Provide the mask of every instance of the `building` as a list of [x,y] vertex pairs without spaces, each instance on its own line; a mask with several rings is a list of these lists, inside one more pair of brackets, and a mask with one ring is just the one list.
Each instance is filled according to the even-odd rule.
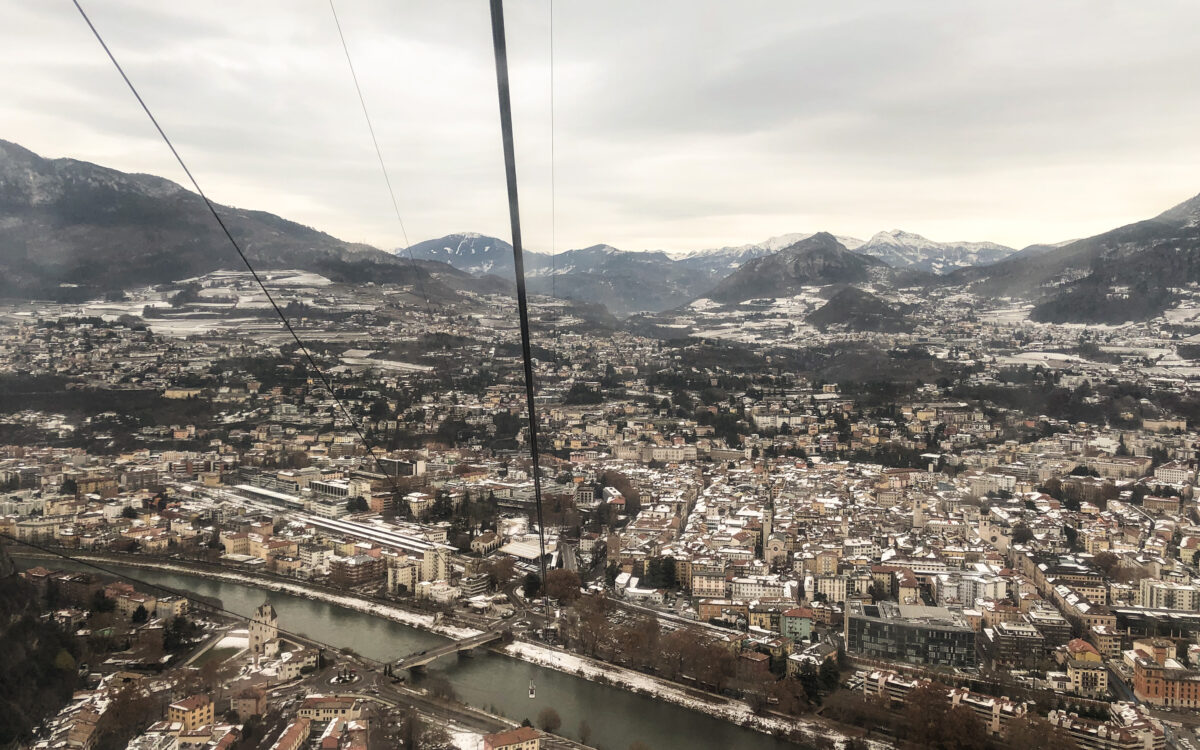
[[346,697],[334,696],[313,695],[305,699],[298,711],[298,716],[315,721],[331,721],[338,718],[353,719],[360,718],[362,709],[361,701],[351,696]]
[[[965,707],[971,709],[984,725],[989,734],[1001,736],[1009,722],[1026,714],[1028,707],[1026,703],[1014,701],[1006,697],[999,697],[975,693],[965,688],[957,688],[948,692],[952,707]],[[910,692],[920,685],[930,684],[927,680],[910,679],[888,670],[871,671],[864,679],[862,687],[864,696],[884,698],[891,705],[904,704]]]
[[1122,639],[1120,632],[1111,626],[1098,626],[1089,629],[1089,638],[1103,658],[1110,659],[1119,657],[1121,649]]
[[299,718],[288,726],[273,746],[271,750],[299,750],[306,745],[310,734],[311,721],[307,718]]
[[1081,718],[1074,714],[1063,711],[1051,710],[1047,716],[1049,722],[1067,732],[1080,750],[1163,750],[1166,746],[1165,733],[1160,722],[1147,714],[1141,708],[1126,704],[1111,704],[1110,709],[1111,720],[1101,721]]
[[349,588],[375,583],[381,583],[387,576],[386,564],[383,559],[366,555],[355,555],[353,556],[332,558],[330,565],[330,571],[331,579],[334,585]]
[[1189,584],[1183,584],[1147,578],[1140,581],[1139,588],[1139,604],[1143,607],[1153,609],[1196,611],[1200,610],[1200,586]]
[[497,549],[501,546],[502,540],[499,535],[492,531],[488,531],[475,537],[471,540],[470,547],[473,552],[482,556],[489,554]]
[[1087,661],[1071,659],[1067,663],[1067,675],[1072,692],[1078,695],[1103,699],[1108,696],[1108,669],[1104,664],[1094,661]]
[[207,695],[197,694],[168,705],[168,721],[173,722],[179,722],[187,732],[201,727],[215,723],[215,705]]
[[540,741],[543,733],[531,727],[518,727],[518,728],[499,733],[484,735],[483,740],[484,750],[540,750]]
[[844,634],[847,651],[873,659],[905,661],[911,663],[961,668],[977,667],[976,633],[960,615],[943,608],[914,605],[899,605],[884,600],[875,605],[850,600],[845,613]]
[[1164,484],[1177,485],[1187,484],[1192,481],[1194,473],[1186,462],[1178,461],[1171,461],[1161,465],[1155,469],[1154,476],[1157,481]]
[[278,652],[278,616],[272,605],[268,602],[264,602],[256,611],[254,618],[250,622],[248,628],[248,649],[257,662],[258,658],[263,657],[271,658]]
[[794,595],[795,587],[794,583],[782,580],[778,575],[757,575],[756,576],[736,577],[732,579],[731,596],[736,599],[790,599],[794,601]]
[[236,694],[231,700],[231,707],[243,722],[251,717],[256,715],[261,716],[266,714],[267,698],[264,688],[253,686],[245,689]]
[[1154,658],[1140,655],[1133,660],[1133,690],[1136,697],[1147,704],[1168,708],[1178,708],[1195,709],[1200,708],[1200,670],[1188,669],[1173,658],[1166,658],[1158,662]]
[[461,580],[459,586],[461,597],[469,598],[486,594],[489,590],[490,586],[487,574],[482,573],[474,575],[464,576]]
[[1168,496],[1164,497],[1154,496],[1147,496],[1143,498],[1143,507],[1147,512],[1159,514],[1177,515],[1180,511],[1181,503],[1180,498],[1176,496]]
[[795,641],[810,640],[813,628],[813,614],[812,609],[801,607],[784,610],[781,617],[782,629],[782,635]]
[[1047,649],[1051,650],[1068,643],[1071,639],[1071,624],[1055,609],[1043,603],[1031,607],[1025,616],[1029,623],[1035,627],[1042,634]]
[[983,628],[981,646],[994,667],[1013,667],[1032,668],[1045,658],[1045,639],[1036,628],[1026,622],[999,622],[992,628]]

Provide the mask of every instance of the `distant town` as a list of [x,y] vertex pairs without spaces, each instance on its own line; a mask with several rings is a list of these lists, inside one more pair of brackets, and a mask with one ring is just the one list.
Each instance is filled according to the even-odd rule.
[[[1200,406],[1187,320],[1086,327],[1032,323],[1012,310],[933,296],[911,310],[912,330],[887,334],[798,325],[786,308],[809,304],[803,294],[710,314],[703,303],[673,314],[685,336],[604,327],[571,302],[533,299],[543,529],[538,527],[517,332],[508,296],[464,292],[461,307],[432,309],[405,287],[350,288],[306,272],[272,272],[269,282],[335,387],[332,394],[271,317],[244,273],[221,272],[87,304],[19,303],[0,309],[0,533],[20,572],[4,580],[56,648],[20,657],[53,705],[29,710],[4,740],[35,748],[527,748],[600,746],[606,717],[565,715],[567,700],[524,716],[472,700],[446,664],[483,650],[711,716],[762,737],[813,747],[1070,747],[1111,750],[1200,747],[1200,518],[1194,497]],[[282,600],[306,599],[434,635],[422,649],[330,642],[276,611]],[[256,592],[253,612],[179,584],[197,579]],[[171,573],[174,586],[141,579]]]

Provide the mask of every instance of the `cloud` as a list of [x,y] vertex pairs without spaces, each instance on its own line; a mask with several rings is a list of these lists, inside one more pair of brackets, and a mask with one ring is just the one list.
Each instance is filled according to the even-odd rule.
[[[1152,215],[1197,192],[1200,51],[1186,31],[1200,24],[1200,6],[1187,2],[1157,3],[1153,13],[1125,3],[1043,3],[871,2],[831,7],[780,1],[731,4],[702,0],[625,2],[555,4],[555,196],[558,249],[604,242],[630,249],[684,249],[742,243],[785,232],[823,229],[860,236],[899,226],[939,239],[989,239],[1019,245],[1089,234]],[[124,0],[84,5],[209,193],[222,202],[271,211],[351,240],[391,247],[403,244],[326,1],[180,4]],[[508,235],[487,7],[482,2],[342,1],[337,7],[412,242],[464,229]],[[69,3],[19,4],[0,33],[0,116],[7,138],[48,156],[68,156],[181,180],[182,175]],[[524,230],[530,247],[551,246],[549,4],[512,2],[506,7]]]

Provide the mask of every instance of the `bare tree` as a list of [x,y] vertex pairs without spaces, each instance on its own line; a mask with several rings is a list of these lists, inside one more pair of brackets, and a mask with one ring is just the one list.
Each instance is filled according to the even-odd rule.
[[566,602],[576,601],[581,595],[580,589],[581,581],[577,573],[563,569],[556,569],[547,573],[545,589],[546,595],[554,599]]
[[546,707],[539,712],[537,722],[538,726],[545,731],[552,733],[556,733],[562,724],[561,718],[557,711],[551,707]]

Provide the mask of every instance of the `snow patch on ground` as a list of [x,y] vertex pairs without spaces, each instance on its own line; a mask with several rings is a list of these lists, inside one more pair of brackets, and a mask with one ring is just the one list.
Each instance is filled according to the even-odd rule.
[[217,649],[236,648],[240,650],[248,648],[248,630],[234,630],[222,638],[213,648]]
[[483,750],[483,735],[463,730],[456,729],[449,732],[450,739],[454,746],[459,750]]
[[846,738],[832,729],[812,721],[762,716],[757,715],[743,702],[714,696],[709,700],[703,699],[682,687],[638,672],[593,661],[584,657],[545,646],[526,642],[515,642],[503,648],[505,653],[532,663],[657,698],[663,701],[694,710],[750,728],[769,733],[798,730],[805,733],[826,736],[843,743]]

